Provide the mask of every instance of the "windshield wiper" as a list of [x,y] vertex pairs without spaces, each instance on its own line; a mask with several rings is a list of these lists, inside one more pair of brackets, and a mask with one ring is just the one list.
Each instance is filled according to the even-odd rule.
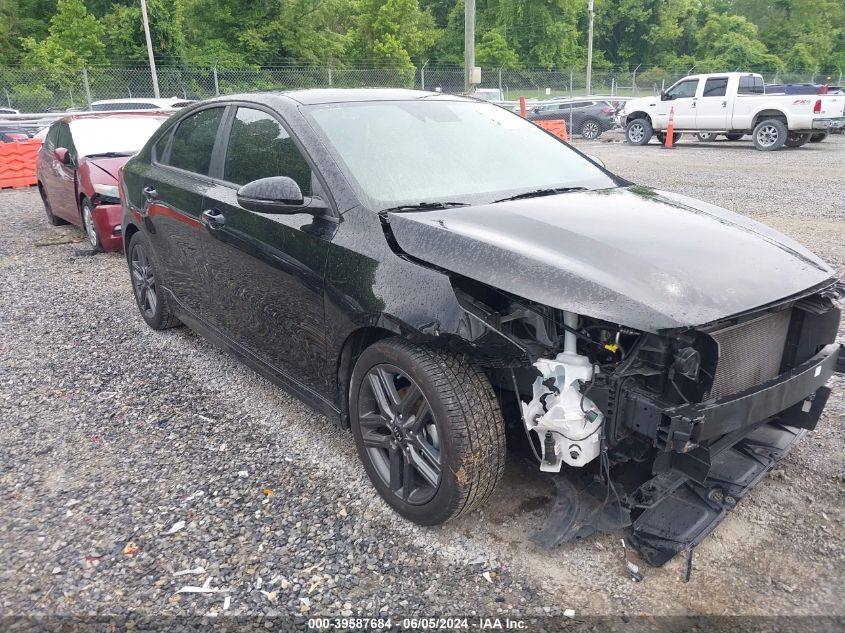
[[421,203],[413,204],[401,205],[391,208],[383,209],[382,212],[400,212],[405,211],[428,210],[446,209],[456,207],[470,206],[469,203],[457,202],[419,202]]
[[577,187],[568,187],[554,188],[540,189],[515,195],[494,201],[494,203],[538,197],[548,196],[577,191],[584,191],[588,188],[579,186]]

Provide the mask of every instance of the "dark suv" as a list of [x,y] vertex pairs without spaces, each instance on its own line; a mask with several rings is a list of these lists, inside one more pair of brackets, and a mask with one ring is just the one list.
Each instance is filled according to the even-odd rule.
[[565,120],[570,133],[580,135],[586,139],[596,139],[604,132],[614,128],[615,122],[616,109],[607,101],[583,99],[569,99],[542,103],[534,106],[528,111],[527,116],[529,120]]
[[740,215],[686,197],[631,185],[532,123],[496,105],[459,97],[405,90],[313,90],[232,96],[190,105],[170,118],[122,172],[123,228],[132,285],[142,318],[155,330],[185,323],[351,431],[365,469],[378,492],[402,516],[422,524],[437,524],[484,504],[504,472],[506,429],[543,472],[553,473],[566,497],[541,540],[550,545],[601,529],[631,528],[633,545],[655,565],[702,539],[820,416],[841,348],[835,342],[843,291],[831,268],[797,243]]

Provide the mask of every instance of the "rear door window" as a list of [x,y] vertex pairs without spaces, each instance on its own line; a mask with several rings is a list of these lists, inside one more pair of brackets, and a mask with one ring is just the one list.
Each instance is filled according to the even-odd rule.
[[170,153],[164,163],[173,167],[203,175],[208,175],[211,163],[213,149],[218,129],[224,111],[224,107],[215,107],[202,110],[185,118],[179,122],[172,138]]
[[728,81],[728,77],[719,77],[717,78],[709,78],[706,80],[702,97],[722,97],[726,95]]
[[312,172],[309,165],[290,136],[278,120],[269,114],[253,108],[239,107],[233,120],[228,142],[224,164],[223,175],[224,180],[240,185],[265,177],[286,176],[296,181],[305,197],[311,195]]

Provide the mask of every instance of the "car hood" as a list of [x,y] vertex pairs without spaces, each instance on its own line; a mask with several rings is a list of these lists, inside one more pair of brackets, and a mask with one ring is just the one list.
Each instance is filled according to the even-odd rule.
[[802,293],[834,277],[832,269],[796,242],[748,218],[684,196],[635,186],[424,212],[388,213],[389,226],[399,247],[414,258],[538,303],[649,331],[702,325]]
[[[101,184],[116,184],[118,171],[132,156],[121,156],[119,157],[97,157],[85,158],[91,167],[97,169],[91,169],[90,172],[92,179]],[[112,179],[112,182],[102,177],[97,177],[98,173],[103,173]]]

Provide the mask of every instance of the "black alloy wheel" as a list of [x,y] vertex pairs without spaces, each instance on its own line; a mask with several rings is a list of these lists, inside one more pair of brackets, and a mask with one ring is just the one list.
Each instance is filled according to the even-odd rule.
[[422,525],[436,525],[471,511],[487,500],[503,474],[505,459],[504,423],[496,396],[486,374],[464,357],[447,351],[420,346],[398,338],[386,338],[366,348],[355,363],[349,387],[349,408],[351,428],[358,452],[370,480],[384,501],[406,519]]
[[430,501],[436,493],[442,479],[442,458],[439,433],[429,405],[419,386],[399,368],[388,364],[380,364],[370,369],[361,388],[358,401],[358,422],[361,428],[362,440],[370,460],[383,483],[403,502],[414,505],[421,505]]
[[581,135],[584,139],[591,140],[597,139],[602,133],[599,122],[595,119],[591,118],[587,118],[582,124],[581,129]]
[[181,324],[176,316],[171,312],[165,292],[161,285],[151,253],[149,243],[144,235],[140,232],[133,235],[128,246],[129,251],[128,260],[133,292],[138,308],[145,322],[152,328],[158,330],[169,328]]

